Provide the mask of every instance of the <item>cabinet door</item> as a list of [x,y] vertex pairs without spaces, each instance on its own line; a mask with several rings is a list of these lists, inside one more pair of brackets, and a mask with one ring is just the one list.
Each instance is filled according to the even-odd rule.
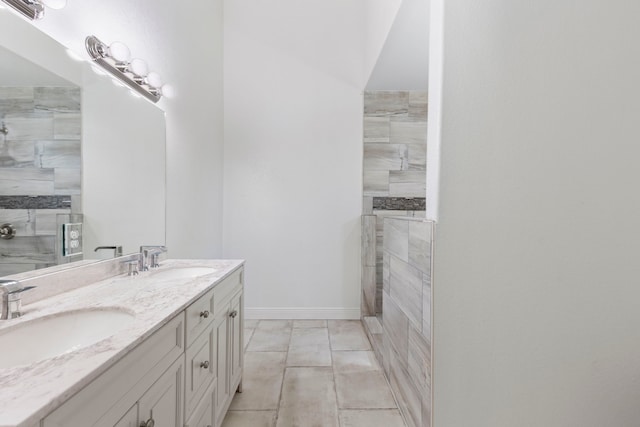
[[230,379],[229,381],[230,393],[233,397],[241,377],[243,361],[243,320],[242,305],[243,296],[241,292],[232,299],[228,322],[229,322],[229,372]]
[[155,427],[181,427],[182,423],[182,392],[184,381],[184,362],[182,356],[164,373],[140,399],[138,403],[139,409],[140,425],[145,426],[151,424],[149,420],[153,419]]
[[217,381],[214,380],[197,407],[185,425],[185,427],[214,427],[215,411],[214,407],[215,405]]
[[228,350],[227,341],[228,309],[223,311],[219,319],[217,319],[214,327],[215,331],[215,335],[217,356],[217,379],[218,383],[216,408],[224,408],[226,401],[229,396],[229,390],[227,366],[228,366],[227,357]]
[[185,406],[186,416],[189,417],[217,374],[216,353],[216,330],[213,324],[200,335],[186,351],[186,369]]
[[136,403],[113,427],[138,427],[138,404]]

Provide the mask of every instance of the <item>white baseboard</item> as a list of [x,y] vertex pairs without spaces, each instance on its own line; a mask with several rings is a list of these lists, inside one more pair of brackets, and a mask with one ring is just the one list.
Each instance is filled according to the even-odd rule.
[[360,308],[272,308],[244,307],[245,319],[293,319],[297,320],[314,319],[360,320]]

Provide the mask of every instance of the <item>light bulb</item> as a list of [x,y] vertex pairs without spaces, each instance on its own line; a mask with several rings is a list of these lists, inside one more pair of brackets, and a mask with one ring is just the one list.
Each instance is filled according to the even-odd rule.
[[161,94],[165,97],[170,99],[175,97],[175,90],[173,86],[168,84],[164,84],[161,88]]
[[124,43],[116,41],[111,44],[108,49],[109,55],[115,60],[119,62],[125,62],[129,61],[131,55],[128,47]]
[[66,0],[39,0],[40,2],[41,3],[48,7],[52,9],[61,9],[65,7],[66,5]]
[[137,76],[142,77],[143,77],[147,76],[148,72],[148,68],[147,64],[144,60],[137,58],[133,58],[135,59],[132,59],[129,65],[128,69]]
[[155,72],[149,72],[146,78],[146,80],[149,86],[156,88],[160,88],[162,85],[162,80],[159,74]]

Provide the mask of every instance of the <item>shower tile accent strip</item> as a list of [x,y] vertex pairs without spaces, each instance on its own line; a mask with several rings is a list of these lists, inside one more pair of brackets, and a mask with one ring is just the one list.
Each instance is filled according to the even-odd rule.
[[426,210],[426,197],[420,197],[408,198],[400,197],[372,197],[372,210],[397,210],[420,211]]
[[0,196],[0,209],[71,209],[71,196]]
[[384,289],[382,295],[383,313],[382,317],[367,317],[363,323],[377,355],[409,427],[430,427],[431,419],[431,290],[433,235],[434,225],[432,221],[415,218],[386,217],[384,221]]

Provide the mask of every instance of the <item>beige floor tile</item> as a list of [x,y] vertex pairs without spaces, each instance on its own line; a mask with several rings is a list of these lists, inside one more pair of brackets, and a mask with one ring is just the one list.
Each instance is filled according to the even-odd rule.
[[262,410],[277,409],[284,372],[286,356],[286,352],[246,352],[244,361],[243,384],[243,393],[236,393],[231,404],[231,410]]
[[291,329],[289,328],[278,330],[263,329],[257,328],[254,332],[252,337],[247,347],[247,352],[264,351],[270,351],[283,352],[288,350],[289,342],[291,334]]
[[287,366],[332,366],[331,353],[329,343],[328,328],[311,328],[301,329],[293,328],[287,360]]
[[332,352],[335,375],[335,379],[338,404],[341,409],[372,409],[393,408],[397,407],[383,373],[372,351],[336,351]]
[[276,423],[276,411],[228,411],[221,427],[275,427]]
[[246,328],[245,326],[244,333],[244,348],[246,352],[246,350],[254,332],[254,329],[252,328]]
[[331,345],[331,349],[335,351],[346,350],[372,350],[368,339],[360,321],[358,320],[329,320],[328,323]]
[[290,347],[301,347],[313,345],[324,345],[329,346],[329,334],[327,328],[309,328],[305,329],[293,329],[291,336]]
[[291,320],[260,320],[258,324],[257,329],[266,330],[281,330],[286,329],[292,327],[293,321]]
[[338,427],[338,415],[332,369],[321,367],[307,367],[303,368],[286,368],[277,423],[277,427]]
[[341,427],[406,427],[406,426],[400,413],[397,409],[387,409],[385,410],[341,410],[339,414],[340,422]]
[[302,348],[291,348],[288,353],[286,367],[304,367],[323,366],[330,367],[332,362],[331,357],[331,352],[329,348],[321,345],[316,346],[309,346]]
[[294,320],[293,323],[293,328],[326,328],[327,326],[327,321],[325,320]]
[[257,326],[259,322],[259,320],[251,319],[245,319],[244,322],[244,327],[247,328],[255,329]]

